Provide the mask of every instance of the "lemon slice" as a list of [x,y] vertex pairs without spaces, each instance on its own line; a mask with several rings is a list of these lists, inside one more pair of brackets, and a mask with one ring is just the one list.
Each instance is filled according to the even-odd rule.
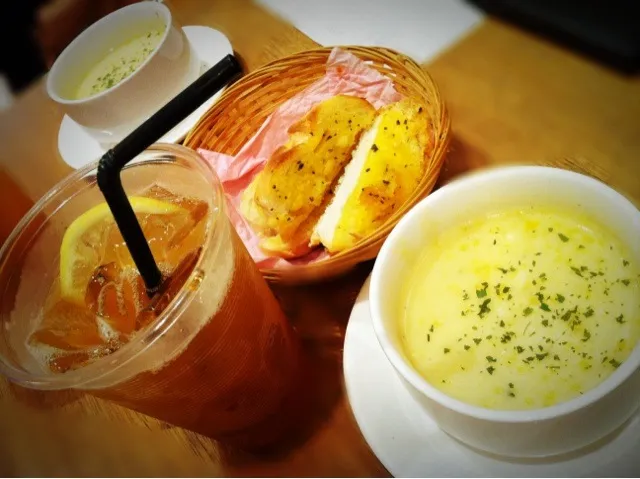
[[[106,228],[101,228],[101,223],[109,220],[114,221],[112,214],[107,204],[103,202],[90,209],[75,219],[67,229],[62,240],[60,251],[60,289],[62,297],[78,304],[84,304],[85,290],[93,272],[100,263],[101,258],[96,245],[100,246],[104,239],[103,234]],[[135,214],[154,214],[158,215],[176,213],[184,209],[179,206],[151,198],[135,197],[128,197]]]

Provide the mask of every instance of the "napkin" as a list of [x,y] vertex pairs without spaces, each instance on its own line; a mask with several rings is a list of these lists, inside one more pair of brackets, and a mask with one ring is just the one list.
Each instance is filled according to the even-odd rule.
[[470,31],[483,20],[484,14],[477,8],[462,0],[321,0],[258,0],[259,4],[281,16],[318,43],[325,46],[342,45],[361,45],[389,47],[409,56],[419,63],[424,63],[429,61]]
[[320,247],[307,255],[291,260],[268,256],[258,247],[259,239],[239,211],[241,195],[257,173],[259,173],[272,153],[287,141],[289,127],[299,120],[315,105],[333,96],[340,94],[363,97],[377,109],[400,100],[401,96],[395,89],[392,81],[349,52],[334,47],[327,61],[325,75],[317,81],[279,106],[265,121],[256,133],[243,147],[235,157],[202,149],[197,150],[213,167],[221,181],[225,196],[229,218],[252,257],[260,268],[286,268],[309,263],[326,258],[328,254]]

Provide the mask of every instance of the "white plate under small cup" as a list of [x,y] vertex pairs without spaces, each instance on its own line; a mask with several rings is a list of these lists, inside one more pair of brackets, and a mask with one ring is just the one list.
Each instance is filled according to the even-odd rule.
[[[61,123],[58,136],[58,146],[60,155],[67,164],[73,168],[77,169],[99,159],[107,150],[66,114]],[[209,27],[201,26],[186,26],[182,29],[202,63],[201,73],[203,73],[233,51],[231,44],[225,35],[218,31]],[[159,142],[172,143],[180,142],[197,122],[216,101],[222,93],[221,91],[212,97],[168,133],[158,140]]]
[[488,455],[472,450],[443,432],[413,398],[386,357],[375,335],[369,309],[369,278],[361,290],[351,314],[346,332],[343,363],[347,395],[356,420],[366,441],[387,470],[396,477],[637,477],[640,473],[640,412],[636,413],[623,427],[608,437],[584,449],[570,454],[542,459],[521,460]]

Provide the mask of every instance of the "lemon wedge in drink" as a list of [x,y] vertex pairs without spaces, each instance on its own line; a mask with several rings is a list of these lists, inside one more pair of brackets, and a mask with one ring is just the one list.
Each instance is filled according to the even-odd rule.
[[[60,289],[62,297],[77,304],[84,304],[85,291],[93,273],[102,260],[102,249],[105,245],[107,233],[115,221],[107,203],[103,202],[93,207],[75,219],[67,229],[62,240],[60,252]],[[133,196],[128,198],[136,215],[141,214],[161,215],[176,213],[183,210],[180,206],[167,202],[151,198]]]

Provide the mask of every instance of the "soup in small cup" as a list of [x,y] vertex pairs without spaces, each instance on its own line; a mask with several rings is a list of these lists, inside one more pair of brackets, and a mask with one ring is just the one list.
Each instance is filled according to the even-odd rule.
[[49,96],[76,122],[98,141],[107,146],[118,142],[197,78],[200,70],[200,62],[182,29],[175,22],[169,9],[160,2],[143,1],[117,10],[92,25],[73,40],[57,59],[49,72],[46,85]]
[[370,300],[374,329],[383,350],[413,395],[446,433],[473,447],[496,454],[525,457],[541,457],[563,453],[583,447],[611,433],[631,416],[640,403],[640,213],[628,200],[604,184],[589,177],[561,169],[541,167],[505,167],[477,173],[450,183],[423,200],[400,221],[381,249],[372,274]]

